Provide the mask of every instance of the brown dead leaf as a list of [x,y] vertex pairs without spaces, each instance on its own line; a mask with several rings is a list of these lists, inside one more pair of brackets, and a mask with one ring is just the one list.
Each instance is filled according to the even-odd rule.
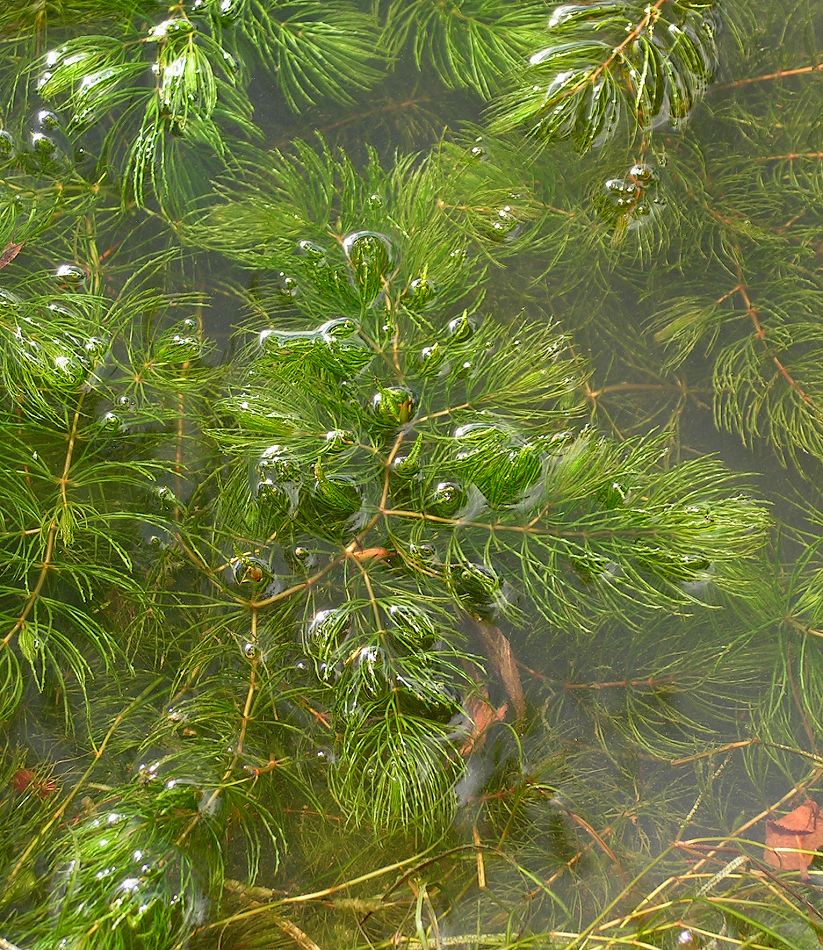
[[810,798],[780,820],[770,820],[766,822],[764,860],[769,866],[782,870],[798,870],[804,878],[815,856],[814,852],[823,848],[823,819],[820,814],[820,806]]
[[460,749],[461,756],[468,757],[473,751],[480,749],[485,741],[487,731],[491,725],[504,719],[508,710],[508,703],[496,708],[489,701],[488,692],[484,689],[480,692],[472,695],[466,700],[465,709],[472,722],[472,730]]
[[6,246],[0,254],[0,269],[4,267],[13,261],[23,248],[23,244],[10,242]]
[[480,623],[479,629],[487,655],[499,676],[513,707],[518,721],[525,719],[526,709],[526,702],[518,667],[509,641],[500,629],[492,624]]

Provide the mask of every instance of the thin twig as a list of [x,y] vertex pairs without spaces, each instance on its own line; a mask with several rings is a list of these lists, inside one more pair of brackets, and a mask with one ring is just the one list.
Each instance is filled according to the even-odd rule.
[[714,88],[718,90],[732,88],[736,88],[757,83],[787,78],[816,72],[823,71],[823,63],[788,69],[782,69],[769,73],[718,84]]

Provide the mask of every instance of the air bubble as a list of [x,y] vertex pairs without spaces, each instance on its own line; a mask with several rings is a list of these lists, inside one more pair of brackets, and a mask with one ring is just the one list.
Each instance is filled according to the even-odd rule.
[[385,388],[373,396],[371,405],[374,412],[383,422],[391,424],[404,424],[408,422],[414,417],[416,410],[416,400],[414,394],[405,387],[394,386]]
[[646,187],[653,183],[658,179],[655,171],[652,166],[646,163],[636,163],[631,168],[628,174],[630,179],[641,187]]
[[431,493],[428,501],[427,508],[437,514],[448,517],[457,513],[467,503],[467,496],[463,487],[460,483],[452,481],[444,481],[437,484]]
[[31,147],[36,154],[44,158],[49,158],[54,156],[57,151],[57,144],[48,136],[40,132],[35,132],[31,134]]
[[229,564],[233,578],[237,584],[260,584],[269,580],[272,576],[270,566],[260,558],[251,556],[234,557]]
[[14,139],[10,132],[6,130],[0,130],[0,160],[9,159],[16,153],[16,147]]
[[37,118],[36,120],[41,129],[48,131],[53,131],[59,129],[60,125],[58,117],[52,112],[48,110],[40,110],[37,114]]
[[447,326],[447,334],[457,342],[462,342],[469,339],[474,335],[476,328],[471,318],[465,314],[450,321]]
[[276,280],[277,286],[277,292],[282,296],[286,298],[293,298],[297,296],[299,291],[299,286],[297,280],[293,277],[289,276],[284,272],[280,272],[277,276]]
[[435,300],[437,293],[435,285],[428,277],[423,276],[413,279],[409,286],[408,295],[409,299],[416,305],[423,306],[428,304]]
[[324,655],[327,650],[334,647],[337,643],[348,624],[348,613],[343,609],[338,607],[324,609],[317,611],[308,623],[305,632],[305,641],[309,649],[317,655]]
[[60,284],[74,287],[82,285],[85,281],[87,276],[85,271],[81,266],[71,263],[65,263],[58,266],[54,272],[55,277]]
[[355,440],[354,434],[351,431],[342,429],[337,429],[326,432],[324,440],[329,449],[338,451],[353,444]]
[[376,231],[362,230],[353,232],[345,236],[342,241],[343,251],[353,271],[353,281],[364,303],[371,303],[382,290],[385,281],[394,267],[395,256],[394,247],[387,236]]
[[359,328],[357,322],[350,318],[340,317],[328,321],[321,325],[317,331],[320,337],[329,342],[348,338],[353,336],[357,333]]
[[195,27],[187,18],[179,17],[172,17],[156,25],[149,31],[148,38],[151,41],[160,41],[165,39],[170,36],[179,35],[177,36],[189,35],[195,32]]

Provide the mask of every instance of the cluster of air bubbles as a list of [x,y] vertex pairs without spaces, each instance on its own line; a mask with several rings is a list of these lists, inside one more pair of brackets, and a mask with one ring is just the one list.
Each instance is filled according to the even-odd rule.
[[35,174],[58,174],[64,172],[69,166],[70,145],[63,132],[60,121],[55,112],[42,108],[35,111],[30,120],[21,142],[16,142],[14,136],[6,130],[0,131],[0,160],[17,160],[26,171]]
[[[441,339],[428,343],[420,349],[417,372],[429,376],[441,376],[451,372],[460,377],[467,377],[475,367],[468,355],[455,348],[469,341],[475,334],[477,327],[475,320],[466,313],[460,316],[452,319],[447,325]],[[490,340],[486,343],[487,348],[492,348],[495,344]]]
[[138,783],[145,785],[155,782],[160,778],[161,764],[160,760],[148,761],[148,760],[138,764],[135,774],[135,778]]
[[640,226],[666,204],[659,193],[659,177],[656,170],[650,165],[644,162],[636,162],[628,171],[625,176],[608,179],[603,185],[603,189],[596,202],[600,215],[611,225],[626,230],[632,230]]
[[[41,323],[29,317],[21,317],[14,331],[14,338],[20,361],[26,365],[28,372],[37,375],[44,386],[53,386],[59,389],[90,384],[93,369],[105,353],[106,345],[95,336],[84,339],[67,328],[60,329],[60,324],[77,320],[78,314],[61,302],[53,301],[46,306],[49,313],[47,320]],[[8,305],[14,305],[9,295],[3,295],[2,302]]]
[[441,634],[440,624],[429,609],[410,600],[381,606],[382,621],[377,631],[370,621],[363,629],[355,622],[356,612],[350,605],[320,610],[306,623],[303,636],[304,650],[314,661],[316,674],[322,683],[335,686],[338,698],[337,711],[345,716],[357,715],[364,702],[382,701],[391,694],[400,692],[408,699],[439,707],[451,703],[444,671],[430,651],[437,653]]
[[278,295],[285,299],[291,299],[297,297],[299,290],[298,280],[282,271],[275,276],[275,288]]
[[515,207],[511,202],[523,197],[513,193],[508,196],[510,200],[493,211],[490,216],[489,227],[491,236],[497,241],[513,241],[522,232],[522,224],[518,217]]
[[296,460],[279,443],[265,448],[256,465],[256,476],[255,495],[258,500],[274,504],[278,507],[286,507],[292,512],[296,509],[299,499],[300,473]]
[[[162,833],[148,816],[130,808],[126,811],[112,811],[76,820],[66,859],[57,864],[51,897],[55,924],[66,936],[49,944],[61,950],[81,950],[88,945],[88,936],[107,915],[113,915],[117,931],[129,935],[129,945],[152,945],[155,941],[158,923],[165,931],[170,922],[169,909],[179,905],[183,918],[195,920],[200,899],[189,886],[181,890],[181,855],[176,846],[159,838]],[[170,783],[163,790],[155,790],[157,798],[173,798],[162,807],[181,804],[176,784],[187,785],[186,795],[191,796],[191,783]],[[67,902],[73,908],[72,916],[60,915]]]
[[204,344],[197,322],[193,319],[186,318],[173,325],[161,334],[157,341],[156,356],[159,360],[175,363],[186,363],[197,359],[202,355]]
[[175,37],[189,36],[195,32],[195,26],[186,16],[175,16],[165,20],[160,23],[153,26],[150,30],[147,37],[149,41],[162,42],[167,41]]
[[357,342],[358,325],[349,318],[340,317],[327,321],[315,330],[303,331],[288,331],[270,328],[260,332],[258,339],[261,348],[274,352],[286,349],[297,352],[310,349],[321,344],[331,347],[336,345]]
[[482,135],[475,138],[473,145],[469,149],[469,154],[475,159],[483,161],[487,156],[487,152]]

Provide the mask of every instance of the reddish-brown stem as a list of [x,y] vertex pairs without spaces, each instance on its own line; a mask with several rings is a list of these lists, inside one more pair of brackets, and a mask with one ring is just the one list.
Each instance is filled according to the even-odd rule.
[[[739,283],[737,289],[754,327],[756,339],[765,342],[767,337],[766,331],[760,320],[758,309],[754,305],[749,295],[740,265],[738,263],[737,272]],[[809,406],[814,406],[812,398],[794,378],[782,362],[775,354],[770,357],[778,372],[790,388]]]
[[361,562],[376,559],[387,559],[393,556],[395,553],[384,547],[376,546],[358,550],[350,553],[348,557]]
[[595,400],[605,395],[624,392],[634,392],[653,391],[681,393],[685,391],[683,385],[669,384],[643,383],[624,382],[603,387],[597,390],[588,389],[586,396],[591,400]]
[[715,88],[719,89],[735,88],[752,84],[769,81],[782,79],[800,75],[823,71],[823,63],[813,64],[802,67],[780,70],[758,76],[745,78],[720,84]]
[[801,159],[823,159],[823,150],[816,152],[795,152],[778,155],[765,156],[757,159],[758,163],[764,163],[780,161],[793,161]]
[[673,677],[654,678],[653,677],[586,683],[564,683],[564,690],[599,690],[615,688],[632,688],[637,687],[654,688],[672,685],[675,681]]
[[638,23],[611,52],[607,59],[602,63],[590,74],[562,95],[557,99],[565,99],[575,94],[582,88],[590,84],[595,84],[599,77],[609,69],[612,65],[635,40],[639,37],[652,21],[656,19],[667,0],[657,0],[654,4],[647,6],[645,15]]

